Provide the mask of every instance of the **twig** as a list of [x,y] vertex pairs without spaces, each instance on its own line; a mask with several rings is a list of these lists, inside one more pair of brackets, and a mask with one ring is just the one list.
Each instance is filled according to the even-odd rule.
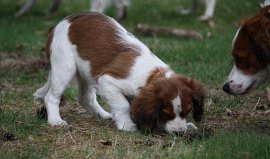
[[233,115],[232,111],[230,109],[226,108],[225,107],[225,111],[227,112],[227,115]]
[[74,139],[69,130],[68,132],[71,138],[74,143],[77,143]]
[[260,101],[260,96],[254,108],[253,107],[253,111],[255,111]]
[[270,110],[268,110],[264,112],[264,115],[266,115],[270,113]]
[[198,39],[203,39],[203,36],[199,33],[195,31],[178,28],[162,27],[155,27],[145,24],[137,24],[135,31],[139,32],[146,36],[150,36],[154,34],[160,34],[171,35],[181,37],[186,37]]

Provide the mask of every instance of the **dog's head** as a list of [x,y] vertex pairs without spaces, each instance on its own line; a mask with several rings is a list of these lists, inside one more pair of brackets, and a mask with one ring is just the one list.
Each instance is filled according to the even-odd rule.
[[234,38],[232,46],[232,54],[234,61],[234,65],[222,89],[229,94],[238,95],[247,93],[254,89],[256,86],[264,81],[268,75],[268,71],[270,59],[270,7],[269,5],[260,9],[256,15],[252,17],[244,19],[241,23],[239,28]]
[[136,121],[138,129],[144,132],[150,132],[158,125],[162,126],[168,133],[181,133],[187,131],[187,125],[186,118],[189,112],[193,109],[193,116],[196,121],[200,121],[202,117],[203,113],[203,106],[205,94],[205,89],[202,83],[196,80],[179,75],[174,75],[169,78],[164,78],[158,79],[146,85],[145,87],[141,88],[139,95],[135,97],[132,103],[132,108]]

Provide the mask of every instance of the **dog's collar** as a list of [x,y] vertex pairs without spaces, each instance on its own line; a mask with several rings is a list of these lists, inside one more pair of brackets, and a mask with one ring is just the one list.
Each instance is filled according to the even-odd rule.
[[255,55],[258,60],[263,64],[263,67],[267,67],[267,65],[269,61],[269,57],[268,57],[266,52],[261,46],[261,44],[260,46],[254,38],[252,38],[252,37],[248,32],[246,27],[243,27],[242,29],[243,31],[251,42],[252,43],[252,47],[255,52]]

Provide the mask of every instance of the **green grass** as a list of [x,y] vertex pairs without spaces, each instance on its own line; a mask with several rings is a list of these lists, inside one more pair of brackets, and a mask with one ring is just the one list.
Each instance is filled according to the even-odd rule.
[[2,133],[5,132],[11,132],[15,134],[17,138],[26,138],[24,137],[28,136],[29,132],[34,133],[36,133],[39,129],[40,124],[41,126],[42,121],[35,117],[31,116],[30,116],[27,114],[20,113],[19,111],[9,110],[2,110],[0,113],[0,121],[1,125],[0,129]]
[[259,136],[256,132],[253,132],[249,130],[247,130],[243,132],[237,132],[234,134],[223,132],[221,134],[215,135],[213,137],[208,140],[201,142],[195,142],[193,146],[195,147],[190,153],[186,154],[182,154],[182,156],[180,152],[179,158],[190,158],[197,159],[212,158],[219,159],[236,158],[240,158],[244,159],[249,158],[256,158],[265,159],[269,157],[270,153],[270,151],[269,136],[263,135]]
[[[127,19],[118,21],[130,31],[139,23],[143,23],[158,26],[176,27],[198,31],[204,36],[203,40],[157,35],[146,37],[134,32],[137,37],[156,53],[158,57],[170,65],[175,71],[200,80],[204,82],[208,88],[209,92],[205,102],[205,116],[202,122],[196,123],[202,136],[191,141],[179,136],[171,136],[167,134],[158,132],[148,135],[137,133],[130,133],[118,131],[112,121],[106,121],[91,117],[77,102],[77,88],[71,85],[64,93],[64,103],[60,108],[62,117],[71,125],[67,127],[51,127],[46,124],[46,119],[41,119],[37,117],[36,111],[43,106],[43,103],[33,102],[32,95],[36,89],[42,86],[47,79],[48,71],[42,66],[35,66],[30,64],[29,57],[36,59],[45,59],[43,50],[49,28],[55,25],[63,18],[76,12],[87,11],[89,6],[89,0],[63,0],[58,12],[49,16],[44,13],[49,7],[49,1],[41,0],[36,3],[30,12],[18,19],[13,16],[24,0],[14,1],[4,0],[0,2],[0,94],[0,135],[10,131],[16,136],[14,141],[5,141],[0,137],[0,158],[142,158],[180,158],[191,159],[215,158],[219,159],[236,158],[259,158],[269,158],[270,142],[270,115],[264,115],[264,111],[270,109],[265,92],[266,85],[246,96],[233,97],[226,94],[220,89],[232,66],[232,61],[230,53],[232,40],[237,29],[237,24],[243,17],[253,15],[259,8],[258,1],[250,0],[241,1],[229,0],[224,1],[218,0],[214,18],[215,24],[214,29],[196,19],[204,11],[202,6],[198,13],[187,16],[180,16],[177,10],[182,6],[188,7],[191,0],[132,0]],[[115,16],[115,10],[110,7],[107,13],[111,16]],[[255,106],[265,107],[261,110],[254,110]],[[27,62],[22,67],[19,62]],[[8,60],[13,60],[12,67]],[[189,120],[193,121],[190,115]]]

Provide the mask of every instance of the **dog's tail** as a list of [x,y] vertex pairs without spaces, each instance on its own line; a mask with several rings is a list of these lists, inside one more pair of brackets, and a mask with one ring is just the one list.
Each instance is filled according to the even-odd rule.
[[48,80],[44,86],[39,89],[33,94],[34,100],[43,100],[49,90],[50,86],[50,82],[51,72],[50,70]]

